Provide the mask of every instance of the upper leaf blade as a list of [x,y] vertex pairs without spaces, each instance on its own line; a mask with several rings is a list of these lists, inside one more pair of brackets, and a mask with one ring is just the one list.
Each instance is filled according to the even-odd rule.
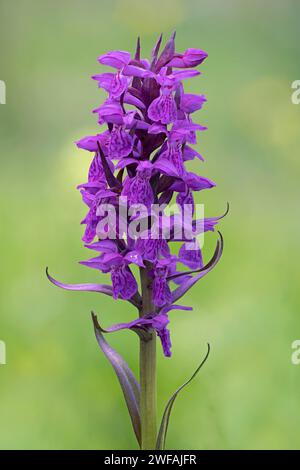
[[172,409],[177,396],[181,390],[191,382],[196,376],[206,361],[209,355],[210,351],[210,345],[211,344],[207,343],[208,349],[206,354],[204,358],[198,367],[193,374],[184,384],[179,387],[171,397],[168,402],[164,411],[157,439],[156,446],[156,450],[164,450],[166,438],[169,422]]

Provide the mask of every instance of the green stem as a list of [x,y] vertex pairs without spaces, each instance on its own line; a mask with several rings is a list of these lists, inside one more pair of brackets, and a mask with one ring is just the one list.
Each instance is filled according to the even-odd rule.
[[[141,425],[141,449],[150,450],[155,449],[156,443],[156,335],[154,330],[146,340],[142,338],[140,340],[140,382],[141,390],[140,403]],[[153,311],[153,307],[151,299],[151,291],[149,288],[149,284],[150,280],[146,269],[140,268],[143,304],[141,315],[143,316]]]

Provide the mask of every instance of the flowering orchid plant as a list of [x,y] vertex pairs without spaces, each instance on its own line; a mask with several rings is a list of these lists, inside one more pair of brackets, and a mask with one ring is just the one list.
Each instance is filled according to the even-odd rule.
[[[185,93],[183,81],[201,74],[195,68],[207,58],[206,52],[196,49],[187,49],[183,54],[175,52],[175,33],[159,55],[162,37],[157,40],[150,61],[141,57],[140,42],[138,38],[135,55],[122,51],[108,52],[98,58],[99,63],[113,68],[113,72],[97,74],[92,77],[109,95],[104,103],[93,112],[97,114],[99,125],[107,127],[103,132],[78,140],[77,146],[93,154],[86,184],[78,185],[83,201],[89,209],[82,223],[85,227],[83,240],[87,248],[96,252],[96,256],[80,263],[110,275],[112,285],[90,284],[65,284],[56,280],[46,271],[50,281],[63,289],[104,293],[119,301],[129,301],[138,311],[138,317],[129,322],[115,325],[105,330],[99,325],[96,315],[92,313],[96,337],[100,347],[113,366],[121,385],[137,439],[141,449],[163,449],[172,406],[180,389],[176,391],[167,404],[158,434],[156,430],[156,336],[160,339],[164,356],[171,357],[171,343],[169,326],[169,313],[174,310],[191,310],[191,307],[176,304],[186,292],[216,265],[222,255],[223,241],[220,232],[213,257],[207,264],[203,263],[200,239],[205,232],[213,230],[221,217],[197,218],[193,193],[216,186],[211,180],[187,170],[187,162],[196,158],[202,161],[202,156],[191,146],[197,142],[196,133],[207,128],[193,122],[191,114],[201,109],[206,100],[204,96]],[[103,335],[128,328],[138,334],[140,342],[140,379],[139,383],[121,356],[109,346]],[[132,269],[134,265],[138,267],[140,275],[140,288]],[[168,210],[174,197],[177,213],[170,214]],[[171,248],[179,243],[180,247],[176,255]],[[203,361],[192,378],[196,375]]]

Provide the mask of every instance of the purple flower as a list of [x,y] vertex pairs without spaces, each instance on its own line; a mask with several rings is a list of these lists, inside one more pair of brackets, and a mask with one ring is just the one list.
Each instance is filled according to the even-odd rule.
[[139,253],[132,251],[126,251],[122,254],[118,253],[118,249],[117,244],[110,240],[104,240],[87,246],[89,248],[101,252],[101,255],[86,261],[81,261],[80,263],[86,266],[97,269],[105,273],[110,272],[111,276],[113,291],[113,295],[114,299],[121,298],[128,301],[136,292],[138,288],[137,283],[129,267],[129,264],[133,263],[139,266],[143,267],[144,265]]
[[169,68],[170,67],[183,68],[194,67],[199,65],[207,58],[208,54],[205,52],[201,50],[192,48],[188,48],[184,53],[185,54],[177,54],[175,53],[172,58],[168,63]]
[[77,147],[92,152],[98,152],[98,143],[99,143],[102,149],[105,154],[107,153],[107,147],[109,139],[110,133],[107,131],[103,132],[105,133],[94,135],[96,136],[87,136],[83,138],[76,142]]
[[111,73],[106,73],[94,75],[92,78],[97,81],[99,86],[108,92],[111,99],[118,99],[127,89],[130,82],[130,79],[119,72],[115,74]]
[[129,64],[131,57],[130,53],[126,51],[110,51],[105,54],[101,55],[98,59],[99,62],[104,65],[110,66],[119,70],[122,70],[125,66]]
[[143,161],[137,165],[136,174],[133,178],[127,177],[124,183],[124,188],[122,194],[123,196],[127,196],[128,198],[129,205],[138,204],[142,204],[149,208],[154,201],[154,195],[153,190],[150,183],[150,179],[152,175],[153,169],[153,165],[147,161]]
[[122,323],[114,325],[106,329],[101,330],[106,333],[110,333],[124,329],[147,331],[153,329],[156,331],[158,337],[160,338],[164,354],[167,358],[171,356],[171,346],[170,333],[167,327],[169,323],[168,313],[173,310],[182,310],[191,311],[192,309],[191,307],[175,305],[164,307],[157,313],[151,313],[141,318],[132,321],[127,323]]
[[121,158],[127,156],[132,152],[133,146],[133,139],[131,135],[125,131],[125,126],[124,124],[120,126],[115,124],[111,132],[109,146],[109,154],[110,158]]
[[141,255],[144,260],[154,263],[157,259],[161,258],[170,258],[170,249],[167,240],[161,236],[161,238],[152,238],[150,232],[145,233],[145,238],[139,237],[136,243],[136,249]]
[[182,245],[179,251],[179,257],[180,261],[191,269],[195,270],[200,269],[203,267],[203,263],[202,254],[198,243],[196,239],[193,239],[191,242],[187,242]]
[[207,101],[205,96],[203,95],[188,94],[184,94],[181,96],[180,103],[180,109],[183,113],[190,114],[196,111],[201,109],[204,103]]
[[[98,60],[101,64],[113,67],[123,74],[123,76],[145,78],[154,76],[153,74],[149,69],[149,62],[146,60],[140,60],[132,59],[130,53],[125,51],[111,51],[99,57]],[[91,78],[98,80],[99,75],[96,75]],[[108,91],[107,88],[103,87]]]
[[167,74],[168,69],[164,67],[160,71],[155,78],[160,87],[160,96],[154,100],[152,102],[148,110],[148,116],[152,121],[159,122],[163,124],[168,124],[174,122],[177,118],[177,107],[173,92],[179,87],[180,80],[193,77],[194,76],[199,75],[199,72],[193,70],[181,71],[176,71],[171,74]]

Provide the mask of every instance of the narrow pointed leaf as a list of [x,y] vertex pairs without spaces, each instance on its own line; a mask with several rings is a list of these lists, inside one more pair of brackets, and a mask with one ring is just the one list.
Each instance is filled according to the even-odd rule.
[[141,428],[139,407],[140,395],[140,387],[134,375],[122,357],[108,344],[103,335],[99,324],[98,323],[96,315],[92,312],[92,318],[97,341],[101,349],[111,364],[115,371],[121,387],[131,419],[133,427],[138,442],[140,445],[141,437]]
[[180,391],[192,381],[196,376],[206,361],[209,355],[210,351],[210,345],[211,344],[207,343],[208,349],[206,354],[204,358],[196,370],[190,378],[183,385],[179,387],[169,400],[164,411],[164,412],[156,443],[156,450],[164,450],[165,446],[166,437],[169,423],[171,412],[175,401]]
[[70,284],[63,283],[55,279],[49,274],[48,269],[47,267],[46,270],[46,274],[50,282],[58,287],[59,287],[66,290],[78,291],[82,291],[97,292],[102,293],[106,295],[112,296],[113,294],[112,287],[109,285],[105,285],[93,283]]

